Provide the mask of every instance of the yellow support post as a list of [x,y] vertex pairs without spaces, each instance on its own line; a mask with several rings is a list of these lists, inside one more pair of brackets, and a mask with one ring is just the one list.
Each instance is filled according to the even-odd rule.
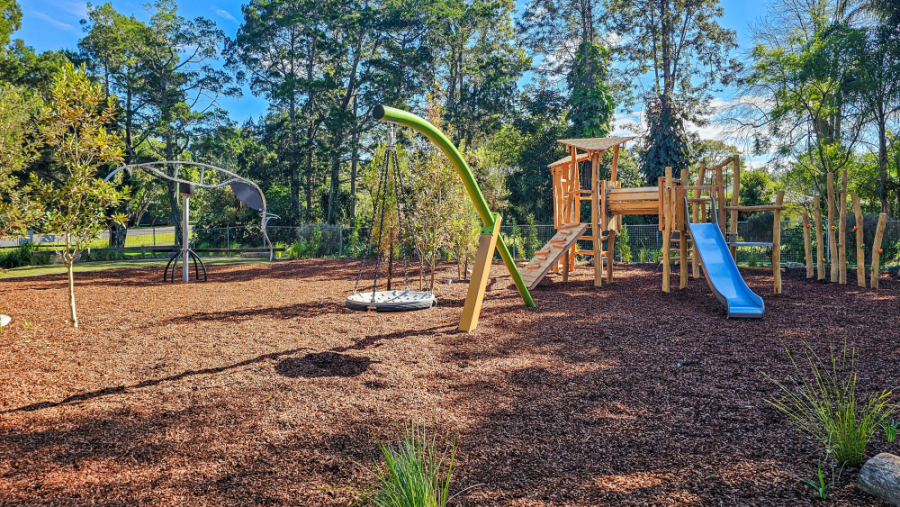
[[480,237],[474,269],[470,281],[459,327],[459,331],[470,332],[476,328],[483,303],[486,287],[490,272],[492,258],[496,247],[502,219],[499,214],[495,214],[495,220],[493,230],[483,228],[483,233]]

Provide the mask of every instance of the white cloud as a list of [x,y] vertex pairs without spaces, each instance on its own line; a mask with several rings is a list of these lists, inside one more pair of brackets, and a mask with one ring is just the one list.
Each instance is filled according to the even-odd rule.
[[214,7],[213,9],[216,14],[217,15],[222,18],[228,20],[236,22],[236,18],[227,11],[223,10],[224,9],[216,8]]
[[80,30],[76,27],[70,24],[65,23],[54,18],[42,12],[37,11],[27,10],[26,13],[33,16],[58,28],[68,31],[79,32]]

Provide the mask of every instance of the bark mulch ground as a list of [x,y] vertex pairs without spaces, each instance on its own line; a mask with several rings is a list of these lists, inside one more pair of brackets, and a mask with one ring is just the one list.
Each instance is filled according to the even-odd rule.
[[[566,285],[553,277],[532,292],[538,308],[525,308],[500,265],[495,265],[478,331],[467,335],[456,331],[467,287],[463,282],[438,287],[439,308],[407,314],[356,313],[342,306],[357,273],[355,261],[311,260],[258,265],[212,267],[208,283],[162,284],[158,267],[77,274],[81,328],[69,329],[64,275],[0,281],[1,310],[15,319],[0,338],[0,505],[348,505],[370,477],[365,468],[379,458],[375,441],[396,439],[396,426],[414,418],[460,434],[454,489],[470,488],[453,503],[460,506],[818,505],[800,478],[813,477],[820,453],[763,400],[778,395],[763,373],[782,379],[794,372],[783,347],[799,352],[806,341],[822,354],[845,343],[856,350],[860,384],[865,392],[896,386],[900,377],[897,283],[884,276],[880,292],[857,288],[853,272],[846,286],[806,280],[801,269],[786,272],[783,295],[773,296],[769,274],[746,273],[746,281],[767,303],[764,320],[727,320],[703,280],[693,280],[687,290],[663,294],[657,266],[619,267],[616,282],[595,290],[585,267]],[[855,489],[856,470],[844,470],[827,505],[881,505]],[[879,431],[868,451],[900,453],[900,441],[888,445]],[[455,275],[455,266],[446,266],[439,278]]]

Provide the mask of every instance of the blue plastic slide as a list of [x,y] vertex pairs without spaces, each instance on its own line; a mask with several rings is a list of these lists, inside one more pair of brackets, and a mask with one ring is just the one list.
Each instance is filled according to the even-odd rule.
[[727,317],[744,318],[762,318],[764,311],[764,303],[761,297],[752,292],[743,279],[731,255],[718,225],[714,223],[704,223],[696,224],[688,222],[694,244],[699,252],[704,274],[714,295],[726,309]]

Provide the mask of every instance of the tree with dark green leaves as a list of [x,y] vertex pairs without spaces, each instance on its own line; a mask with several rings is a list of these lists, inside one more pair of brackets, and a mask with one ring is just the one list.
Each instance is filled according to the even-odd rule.
[[444,92],[445,122],[453,127],[450,132],[454,140],[469,146],[497,131],[512,113],[518,80],[531,65],[531,61],[517,43],[515,28],[512,19],[515,3],[511,0],[433,0],[431,9],[433,13],[429,23],[432,28],[427,39],[435,55],[433,74]]
[[[193,141],[202,137],[217,127],[230,121],[218,102],[222,96],[237,96],[241,91],[232,85],[233,78],[224,71],[213,67],[212,63],[217,60],[225,40],[224,33],[211,21],[201,17],[189,20],[179,15],[174,0],[157,0],[151,7],[152,15],[148,24],[135,30],[134,36],[141,38],[137,49],[137,74],[141,84],[138,96],[152,113],[147,115],[145,128],[160,142],[148,145],[160,159],[173,161],[179,159]],[[168,199],[170,206],[170,221],[176,224],[176,238],[182,237],[177,185],[171,181],[168,185]],[[180,167],[173,163],[168,170],[170,176],[177,176]]]
[[574,137],[605,137],[609,132],[614,115],[615,103],[608,86],[609,52],[602,45],[595,43],[586,48],[579,48],[578,55],[585,55],[585,58],[576,58],[567,76],[570,92],[568,102],[569,109],[568,118],[573,130]]
[[545,84],[567,85],[565,90],[559,90],[560,95],[567,96],[568,114],[571,130],[567,137],[601,137],[607,135],[610,130],[615,108],[614,93],[609,77],[610,59],[609,50],[602,44],[602,18],[605,13],[602,2],[590,0],[531,0],[526,6],[519,23],[524,43],[536,57],[541,57],[542,63],[536,71],[546,79]]
[[621,98],[625,107],[644,104],[648,126],[648,134],[642,157],[642,170],[648,183],[653,185],[668,165],[677,171],[688,166],[691,162],[690,139],[686,132],[685,122],[704,123],[713,93],[736,78],[741,65],[731,54],[737,46],[735,32],[721,27],[716,20],[724,13],[718,0],[607,0],[609,14],[603,19],[616,40],[613,52],[624,68]]
[[840,0],[819,0],[808,5],[787,1],[779,3],[777,12],[755,30],[755,46],[752,51],[752,65],[742,79],[744,100],[736,116],[743,119],[737,121],[750,129],[758,151],[773,151],[776,159],[790,164],[793,170],[807,172],[806,180],[812,182],[814,194],[826,195],[826,174],[831,173],[837,177],[851,163],[863,137],[869,105],[864,98],[865,86],[867,33],[855,24],[857,12],[847,9],[847,3]]

